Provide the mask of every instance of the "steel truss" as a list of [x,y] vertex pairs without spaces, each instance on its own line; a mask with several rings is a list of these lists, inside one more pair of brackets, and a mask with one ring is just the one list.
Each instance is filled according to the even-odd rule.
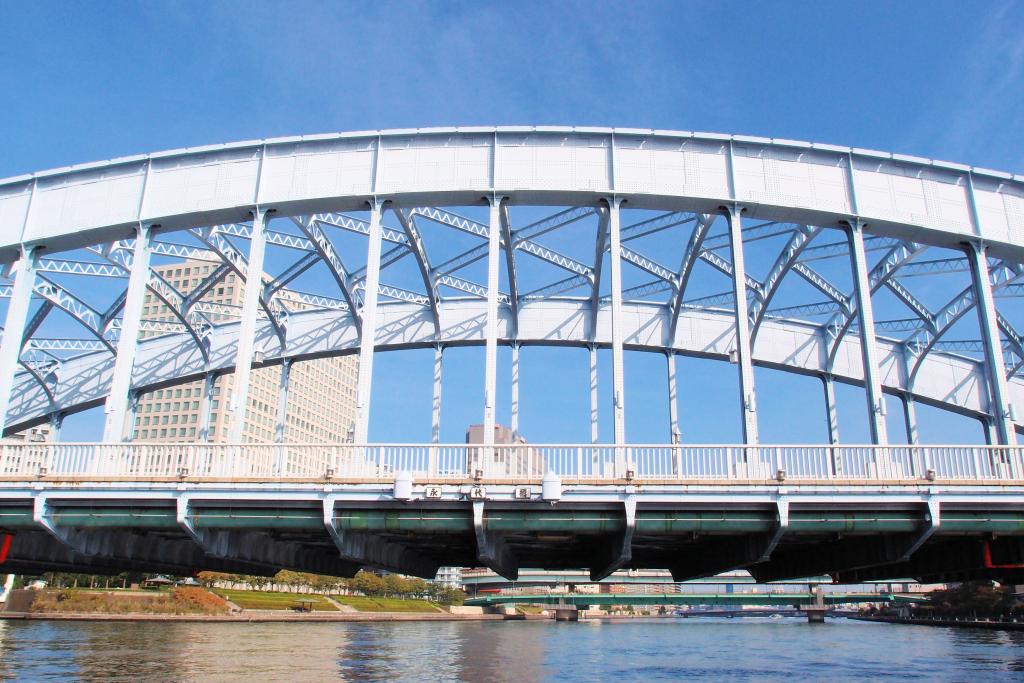
[[[379,345],[379,332],[420,316],[429,321],[428,336],[406,335],[396,347],[435,347],[439,368],[442,348],[453,343],[484,343],[490,359],[497,344],[510,344],[517,362],[519,344],[574,344],[590,349],[592,384],[596,375],[594,348],[611,347],[616,443],[625,443],[622,351],[627,348],[661,351],[670,359],[669,384],[675,390],[674,354],[689,353],[733,360],[739,365],[746,442],[757,443],[757,408],[752,365],[764,365],[853,382],[867,387],[874,442],[885,443],[883,391],[898,394],[911,412],[910,396],[1000,425],[999,441],[1012,445],[1018,425],[1014,398],[1024,390],[1024,342],[1010,304],[1024,289],[1024,266],[1011,259],[990,257],[983,240],[971,240],[963,256],[922,258],[932,246],[917,232],[905,239],[889,223],[879,228],[856,215],[855,195],[848,217],[824,222],[809,211],[805,219],[765,220],[746,217],[749,207],[736,190],[734,142],[724,146],[731,199],[716,205],[667,201],[659,208],[616,192],[565,195],[567,206],[492,193],[446,204],[380,196],[370,199],[370,218],[351,208],[290,213],[283,207],[253,204],[250,220],[174,225],[134,225],[137,234],[84,248],[40,254],[29,246],[3,273],[0,296],[9,300],[2,354],[12,355],[22,370],[0,363],[0,404],[11,429],[93,405],[98,397],[73,399],[79,379],[86,376],[134,394],[149,386],[187,380],[232,363],[211,357],[213,339],[229,339],[246,376],[254,354],[287,364],[304,356],[290,330],[293,317],[320,314],[352,324],[363,360]],[[187,370],[154,370],[140,380],[132,370],[146,345],[140,336],[179,335],[197,359]],[[211,261],[215,269],[187,292],[173,286],[149,267],[149,257]],[[238,307],[210,304],[202,299],[231,272],[246,291],[245,303]],[[935,278],[961,277],[966,272],[972,281],[938,308],[921,294]],[[822,361],[793,360],[797,349],[780,348],[788,329],[820,343]],[[146,290],[167,307],[174,320],[151,320],[128,306]],[[952,363],[960,374],[953,384],[971,383],[976,395],[967,402],[935,376]],[[439,234],[467,236],[472,245],[438,260]],[[979,315],[978,337],[948,338],[972,310]],[[314,293],[297,289],[319,267],[334,286]],[[873,297],[883,291],[902,307],[875,320]],[[50,331],[59,312],[79,325],[81,338]],[[99,305],[89,294],[92,280],[123,290]],[[391,279],[404,263],[414,263],[416,278],[399,286]],[[485,415],[493,415],[495,378],[488,362]],[[263,249],[286,255],[284,267],[265,268]],[[720,342],[692,342],[721,332],[722,320],[729,320],[732,337]],[[360,393],[368,414],[370,371],[360,371]],[[366,240],[367,250],[342,247],[341,234]],[[724,277],[730,285],[708,294],[702,283]],[[133,290],[132,277],[141,253],[146,271]],[[478,282],[468,273],[486,263],[486,281]],[[849,272],[838,278],[835,262],[849,258]],[[516,221],[527,204],[533,204],[532,220]],[[351,352],[352,348],[318,349],[310,355]],[[589,231],[594,240],[580,249],[579,235]],[[679,421],[673,406],[670,431],[677,435]],[[256,340],[266,330],[276,349]],[[851,364],[849,350],[857,345],[861,360]],[[547,277],[536,277],[534,263],[546,266]],[[767,266],[751,268],[754,251]],[[245,406],[245,383],[236,401]]]

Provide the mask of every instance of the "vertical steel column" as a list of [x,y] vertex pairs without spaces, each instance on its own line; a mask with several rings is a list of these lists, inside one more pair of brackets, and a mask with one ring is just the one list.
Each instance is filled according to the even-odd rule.
[[[834,380],[831,374],[826,374],[821,376],[824,390],[825,406],[829,440],[831,445],[838,446],[840,440],[838,418],[835,393]],[[832,475],[840,478],[844,471],[842,459],[842,452],[838,447],[829,449]]]
[[987,416],[979,418],[985,441],[985,444],[990,446],[994,445],[998,445],[998,436],[992,420],[990,417]]
[[293,362],[293,358],[286,358],[282,361],[280,370],[278,399],[276,408],[275,443],[283,443],[285,439],[287,412],[290,384],[290,376]]
[[440,429],[442,390],[443,348],[442,344],[436,344],[435,349],[434,361],[433,384],[432,421],[432,443],[436,444],[440,442]]
[[212,402],[216,379],[216,374],[212,372],[207,372],[204,377],[200,407],[199,438],[201,442],[209,442]]
[[866,398],[868,406],[869,426],[872,443],[884,446],[888,442],[885,415],[885,404],[878,372],[876,337],[868,269],[863,240],[863,226],[858,218],[850,222],[847,232],[857,308]]
[[598,410],[598,380],[597,349],[596,345],[592,344],[589,347],[590,392],[590,412],[591,442],[594,444],[598,443],[599,437]]
[[136,431],[135,427],[141,395],[140,391],[133,390],[129,392],[127,403],[128,408],[124,419],[125,427],[122,440],[128,442],[134,440]]
[[621,262],[620,216],[621,199],[615,197],[608,199],[609,211],[609,259],[611,275],[610,287],[611,291],[612,360],[613,400],[613,428],[614,442],[617,446],[625,443],[625,411],[623,355],[622,285]]
[[357,418],[354,439],[356,444],[366,444],[368,440],[374,354],[377,328],[377,305],[378,297],[382,232],[380,224],[383,201],[375,198],[372,203],[368,237],[365,286],[361,314],[362,322],[361,326],[357,394]]
[[50,432],[50,440],[53,442],[59,442],[65,414],[64,412],[59,411],[51,413],[49,416]]
[[132,377],[145,296],[150,274],[151,227],[139,223],[136,232],[132,263],[123,311],[121,327],[110,390],[105,403],[105,418],[103,441],[109,443],[124,441],[132,433],[134,426],[134,414],[130,422],[126,423],[127,406],[132,390]]
[[916,412],[913,399],[911,395],[907,393],[901,393],[900,398],[903,410],[904,422],[908,445],[914,445],[918,444],[918,433],[916,416]]
[[2,435],[7,419],[16,368],[24,341],[24,333],[36,276],[37,257],[35,246],[23,246],[17,269],[11,298],[9,301],[0,348],[0,421],[0,435]]
[[501,229],[500,216],[500,207],[504,197],[492,196],[490,199],[488,255],[487,301],[485,333],[486,348],[485,353],[484,431],[483,438],[486,445],[494,445],[495,435],[496,370],[497,360],[497,342],[499,274],[500,234]]
[[839,432],[838,417],[836,403],[834,383],[834,378],[830,375],[821,375],[822,383],[823,383],[829,443],[834,445],[840,443]]
[[233,386],[229,403],[229,409],[231,417],[230,435],[229,442],[234,443],[241,443],[244,433],[249,389],[254,351],[257,316],[260,298],[263,291],[263,267],[266,243],[266,210],[257,206],[253,211],[253,226],[247,265],[245,286],[236,356]]
[[972,243],[967,251],[971,268],[975,302],[985,354],[986,379],[989,386],[990,410],[1000,445],[1016,445],[1016,440],[1002,351],[1002,345],[998,325],[998,320],[992,292],[986,249],[984,245]]
[[511,350],[511,411],[510,428],[515,435],[519,430],[519,363],[520,347],[518,343],[513,343]]
[[669,415],[670,442],[674,444],[680,443],[681,439],[681,433],[679,427],[678,414],[677,381],[677,371],[675,354],[670,350],[666,351],[667,369]]
[[743,247],[741,210],[738,205],[727,206],[727,218],[729,222],[729,232],[732,263],[735,310],[736,345],[735,350],[738,365],[743,438],[745,444],[757,444],[759,440],[758,424],[756,409],[756,394],[750,343],[750,322],[748,308],[744,253]]

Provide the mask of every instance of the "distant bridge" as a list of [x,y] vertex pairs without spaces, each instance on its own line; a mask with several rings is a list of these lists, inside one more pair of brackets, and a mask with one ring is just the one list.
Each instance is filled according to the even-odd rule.
[[[473,606],[486,606],[512,604],[575,605],[581,607],[592,605],[632,605],[636,606],[665,605],[740,605],[763,606],[799,606],[814,603],[818,596],[807,592],[773,593],[697,593],[677,594],[627,593],[584,594],[586,593],[481,596],[468,599],[465,604]],[[831,593],[823,595],[824,604],[835,605],[872,603],[919,602],[922,597],[915,595],[883,595],[872,593]]]
[[[691,592],[700,593],[738,590],[742,592],[765,591],[802,587],[831,583],[831,576],[806,577],[780,580],[769,585],[759,584],[745,571],[727,572],[714,576],[698,578],[681,584],[675,582],[670,571],[664,570],[620,570],[599,581],[601,585],[620,585],[649,586],[671,584],[680,592]],[[510,581],[489,570],[479,569],[470,569],[462,571],[462,583],[472,595],[479,591],[506,591],[510,589],[521,590],[539,586],[556,587],[574,586],[578,584],[592,584],[589,572],[582,570],[551,570],[521,569],[515,581]],[[890,592],[908,592],[912,581],[885,581],[875,584],[874,590]],[[827,591],[832,588],[842,591],[840,586],[820,586]]]

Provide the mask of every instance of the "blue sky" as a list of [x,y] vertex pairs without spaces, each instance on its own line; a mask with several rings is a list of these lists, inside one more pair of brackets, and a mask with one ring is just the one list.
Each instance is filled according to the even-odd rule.
[[[0,176],[166,148],[293,134],[432,125],[521,124],[614,125],[739,133],[801,139],[910,153],[1021,173],[1024,163],[1024,2],[972,2],[666,2],[343,3],[287,2],[5,3],[0,68],[0,127],[5,133]],[[533,441],[587,439],[586,353],[529,349],[523,353],[523,430]],[[429,438],[429,353],[404,358],[378,353],[377,414],[370,435],[378,439]],[[683,435],[697,441],[736,440],[735,373],[731,366],[686,359],[680,365]],[[787,399],[760,403],[765,441],[824,439],[821,408],[818,381],[758,371],[758,385]],[[633,442],[665,440],[664,357],[630,353],[627,358],[628,435]],[[459,441],[466,424],[480,419],[482,353],[461,349],[446,368],[445,439]],[[863,401],[856,389],[841,389],[844,439],[863,435]],[[925,440],[952,440],[965,428],[920,409]],[[68,437],[89,433],[87,423],[70,421]],[[902,433],[893,403],[894,431]]]

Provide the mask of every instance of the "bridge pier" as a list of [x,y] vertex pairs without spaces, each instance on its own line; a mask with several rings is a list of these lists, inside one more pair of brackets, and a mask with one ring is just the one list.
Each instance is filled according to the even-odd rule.
[[579,608],[575,605],[559,605],[554,608],[554,617],[556,621],[565,622],[575,622],[579,621]]
[[801,610],[807,614],[807,619],[808,623],[824,623],[828,608],[823,606],[820,607],[815,605],[801,605]]
[[820,586],[816,586],[813,591],[814,599],[814,603],[800,605],[798,608],[806,614],[808,623],[824,623],[828,608],[825,604],[823,591]]

